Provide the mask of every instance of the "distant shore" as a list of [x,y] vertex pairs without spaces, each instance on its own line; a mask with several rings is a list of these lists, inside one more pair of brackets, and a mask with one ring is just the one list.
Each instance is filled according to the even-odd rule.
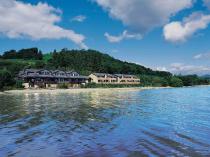
[[27,93],[31,94],[29,93],[74,93],[87,92],[106,91],[110,91],[110,90],[114,92],[115,91],[136,91],[140,90],[155,89],[168,88],[172,88],[170,87],[132,87],[130,88],[80,88],[64,89],[31,89],[15,90],[10,90],[2,92],[0,92],[0,93],[5,94],[19,94],[23,93],[23,94]]

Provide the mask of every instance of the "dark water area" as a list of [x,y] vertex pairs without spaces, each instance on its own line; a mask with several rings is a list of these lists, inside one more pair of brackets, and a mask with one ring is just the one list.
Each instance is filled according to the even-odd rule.
[[74,156],[83,157],[127,157],[150,156],[210,156],[210,87],[195,87],[191,88],[179,88],[137,91],[107,91],[99,91],[76,93],[60,93],[0,94],[0,157],[8,156],[27,157],[69,157]]

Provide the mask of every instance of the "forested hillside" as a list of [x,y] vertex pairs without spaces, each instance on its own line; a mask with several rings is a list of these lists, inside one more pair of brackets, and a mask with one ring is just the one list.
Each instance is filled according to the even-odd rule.
[[60,52],[56,52],[52,53],[52,57],[49,61],[49,66],[52,67],[57,68],[72,69],[89,74],[93,72],[111,73],[111,74],[115,73],[132,74],[139,74],[161,76],[171,76],[171,73],[167,72],[158,71],[154,71],[150,69],[143,66],[132,63],[124,62],[114,58],[106,54],[104,54],[94,50],[68,50],[64,49]]
[[121,61],[101,52],[93,50],[74,50],[62,49],[59,53],[55,50],[52,52],[46,52],[42,55],[42,51],[37,48],[31,48],[29,49],[23,49],[18,51],[12,50],[1,53],[0,60],[0,89],[7,87],[20,87],[21,83],[16,81],[15,78],[19,71],[25,68],[35,68],[40,69],[44,68],[49,69],[72,70],[75,70],[84,75],[88,75],[94,72],[109,73],[114,74],[112,73],[134,74],[140,77],[141,81],[141,86],[172,86],[176,87],[196,85],[209,84],[209,79],[201,78],[196,75],[184,76],[175,76],[168,72],[159,71],[155,71],[151,69],[137,64]]

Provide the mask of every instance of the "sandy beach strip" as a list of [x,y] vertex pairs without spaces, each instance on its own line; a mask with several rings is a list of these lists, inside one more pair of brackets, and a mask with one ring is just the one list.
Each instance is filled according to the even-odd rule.
[[73,93],[90,92],[108,92],[113,91],[111,92],[130,91],[135,91],[151,89],[170,88],[168,87],[133,87],[131,88],[80,88],[64,89],[32,89],[16,90],[12,90],[1,92],[0,93],[1,94],[24,94],[29,93],[27,94],[40,93]]

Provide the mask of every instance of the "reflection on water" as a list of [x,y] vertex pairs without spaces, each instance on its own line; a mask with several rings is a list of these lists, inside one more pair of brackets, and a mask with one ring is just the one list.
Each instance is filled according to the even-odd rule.
[[37,156],[41,157],[52,156],[50,157],[65,156],[123,156],[133,157],[140,156],[210,156],[210,87],[202,88],[164,89],[157,90],[135,91],[97,91],[82,93],[61,93],[7,94],[0,94],[0,156],[13,156],[24,157]]

